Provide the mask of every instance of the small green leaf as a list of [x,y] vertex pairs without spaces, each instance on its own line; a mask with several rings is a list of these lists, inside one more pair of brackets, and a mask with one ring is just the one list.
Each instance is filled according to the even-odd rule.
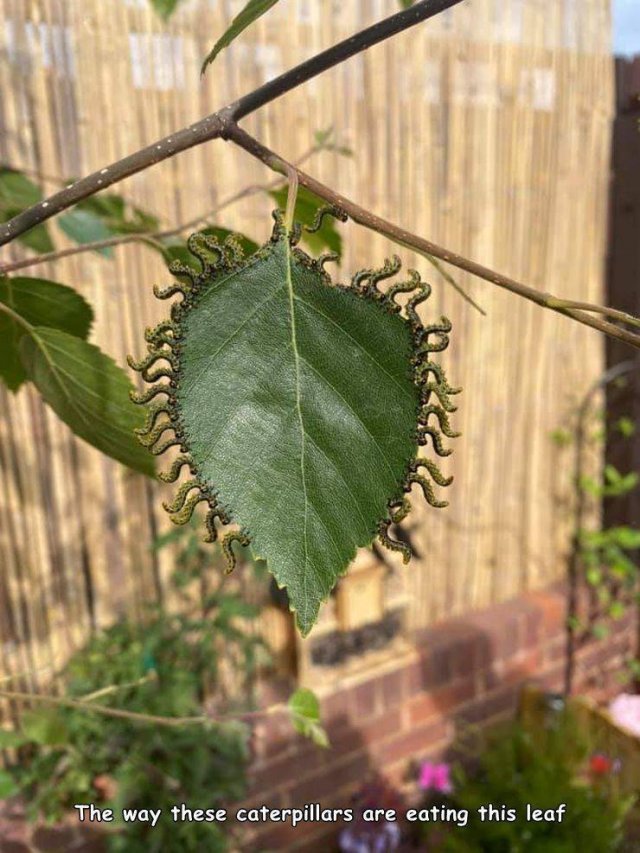
[[61,331],[42,327],[35,327],[30,335],[23,337],[20,347],[21,356],[27,375],[34,383],[44,399],[64,422],[80,437],[104,453],[133,469],[153,476],[153,461],[135,439],[134,430],[142,426],[141,412],[128,398],[132,386],[123,370],[95,346]]
[[622,436],[627,438],[633,436],[635,433],[636,429],[634,421],[628,417],[620,417],[616,423],[616,428]]
[[5,799],[18,793],[19,787],[9,772],[0,769],[0,799]]
[[292,724],[297,732],[310,739],[317,745],[324,748],[329,746],[328,736],[320,724],[320,715],[319,702],[316,696],[311,690],[299,687],[289,699],[288,707],[291,715]]
[[22,745],[26,742],[26,738],[21,732],[4,729],[0,729],[0,749],[16,748]]
[[50,711],[36,711],[25,714],[21,721],[21,728],[24,735],[28,740],[44,746],[56,746],[66,743],[68,736],[67,728],[61,713],[55,709]]
[[591,632],[594,638],[599,640],[606,639],[609,634],[609,627],[603,624],[599,624],[592,627]]
[[625,605],[619,601],[615,601],[611,603],[608,611],[609,615],[612,619],[617,620],[621,619],[624,615],[626,611]]
[[608,531],[612,539],[622,548],[626,550],[632,550],[640,548],[640,530],[625,526],[612,528]]
[[[58,218],[57,222],[63,232],[71,239],[79,244],[85,244],[103,240],[112,236],[112,231],[108,228],[100,217],[88,210],[74,209]],[[110,258],[113,254],[113,250],[109,247],[96,250],[103,255]]]
[[[2,277],[0,281],[0,302],[6,305],[29,325],[55,328],[81,338],[87,338],[94,314],[91,307],[78,292],[67,286],[43,279],[24,277]],[[0,309],[0,377],[10,389],[15,391],[27,378],[19,355],[19,343],[26,331],[25,326]]]
[[[317,254],[327,249],[337,254],[340,259],[342,255],[342,238],[336,227],[335,220],[331,217],[325,217],[321,227],[318,231],[310,233],[303,230],[302,237],[304,242],[312,252]],[[304,225],[311,226],[319,209],[326,206],[326,202],[304,187],[300,187],[297,194],[294,218]],[[269,195],[275,200],[279,208],[283,210],[286,209],[288,188],[285,186],[277,190],[270,191]]]
[[130,203],[123,197],[114,193],[104,193],[85,200],[73,209],[89,213],[101,219],[110,233],[114,234],[147,233],[156,231],[160,225],[157,217]]
[[554,443],[559,447],[564,447],[572,443],[572,435],[570,431],[563,428],[559,428],[551,432],[551,438]]
[[[46,225],[42,223],[35,226],[17,237],[18,242],[40,254],[52,252],[55,248]],[[3,221],[7,221],[22,212],[21,209],[12,209],[7,211]]]
[[160,16],[164,21],[168,20],[175,10],[181,0],[150,0],[152,7]]
[[19,210],[29,207],[39,202],[42,197],[39,187],[25,175],[19,171],[4,168],[0,170],[0,208],[15,208]]
[[600,569],[596,568],[590,568],[586,573],[586,578],[588,583],[592,586],[596,586],[600,584],[602,580],[602,573]]
[[415,1],[416,0],[399,0],[400,5],[403,9],[407,9],[411,7]]
[[[2,168],[0,172],[0,221],[7,221],[29,207],[36,204],[43,198],[38,186],[25,175],[18,171]],[[19,242],[39,253],[53,252],[54,247],[45,224],[39,224],[17,238]]]
[[216,43],[203,62],[201,70],[201,74],[205,73],[207,67],[213,62],[220,51],[227,46],[241,33],[251,24],[273,7],[278,0],[250,0],[239,14],[233,19],[230,26]]

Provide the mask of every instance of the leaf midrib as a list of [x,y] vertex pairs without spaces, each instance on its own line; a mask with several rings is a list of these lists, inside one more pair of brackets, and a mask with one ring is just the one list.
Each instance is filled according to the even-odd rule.
[[295,376],[296,408],[300,429],[301,452],[300,457],[300,466],[304,503],[303,528],[304,557],[303,578],[304,596],[307,597],[307,575],[306,570],[308,563],[308,499],[305,468],[306,436],[301,405],[301,382],[300,359],[297,341],[295,315],[295,297],[293,288],[292,269],[292,255],[288,235],[284,239],[286,267],[286,283],[289,302],[291,338],[292,349],[294,354]]

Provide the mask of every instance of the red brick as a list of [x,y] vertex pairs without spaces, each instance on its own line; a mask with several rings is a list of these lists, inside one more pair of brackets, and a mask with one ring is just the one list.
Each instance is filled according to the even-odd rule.
[[542,626],[546,636],[555,636],[560,631],[564,629],[565,622],[567,615],[567,606],[566,597],[557,587],[544,590],[539,590],[527,593],[526,598],[532,604],[539,609],[542,615]]
[[387,674],[380,679],[379,686],[379,693],[382,703],[383,708],[388,709],[405,702],[405,685],[404,668]]
[[325,697],[321,701],[321,719],[324,725],[326,725],[333,721],[348,721],[350,710],[350,690],[342,690]]
[[414,727],[409,731],[398,735],[371,749],[371,753],[378,765],[397,762],[403,759],[418,758],[438,743],[448,738],[451,732],[450,726],[446,720],[438,720],[432,723]]
[[535,676],[542,670],[542,659],[539,649],[534,648],[527,651],[522,651],[506,661],[497,663],[492,669],[483,674],[483,687],[487,690],[492,690],[511,684],[523,683]]
[[278,760],[273,760],[266,762],[261,762],[258,766],[254,766],[249,769],[248,776],[250,792],[253,797],[261,792],[270,792],[288,783],[292,777],[296,775],[298,771],[307,768],[308,764],[304,762],[296,755],[289,753],[284,757]]
[[436,717],[446,716],[454,709],[473,698],[474,694],[474,683],[469,679],[465,679],[424,694],[414,697],[409,704],[409,721],[412,726],[424,723]]
[[465,725],[483,723],[500,714],[515,713],[519,695],[519,686],[511,685],[493,692],[486,696],[471,703],[455,714],[456,722]]
[[370,759],[365,750],[335,765],[328,770],[310,777],[302,783],[298,783],[293,778],[292,799],[292,806],[314,802],[321,802],[335,793],[338,788],[342,788],[362,780],[371,769]]
[[547,662],[554,663],[566,659],[567,641],[566,636],[558,636],[548,640],[546,644],[542,646],[544,658]]
[[368,746],[373,745],[396,733],[402,729],[402,717],[400,709],[396,708],[377,717],[369,722],[362,728],[357,731],[362,743]]
[[381,704],[379,693],[379,679],[372,679],[352,689],[351,694],[351,699],[352,721],[357,722],[376,715],[380,709]]

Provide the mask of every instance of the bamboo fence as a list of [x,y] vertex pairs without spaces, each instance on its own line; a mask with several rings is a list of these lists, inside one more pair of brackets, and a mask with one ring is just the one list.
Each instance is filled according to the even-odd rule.
[[[567,298],[601,301],[610,138],[613,103],[609,0],[468,0],[455,10],[368,51],[275,102],[244,121],[248,131],[292,160],[312,145],[314,131],[331,126],[356,156],[321,152],[305,168],[371,210],[496,269]],[[404,263],[416,266],[436,285],[428,309],[430,315],[448,314],[455,326],[445,359],[451,383],[465,387],[454,423],[464,433],[446,467],[455,477],[448,510],[418,509],[410,525],[420,557],[401,572],[411,597],[411,625],[419,627],[547,583],[563,574],[570,492],[569,453],[553,444],[549,433],[565,423],[578,398],[602,368],[603,343],[597,334],[465,275],[454,277],[487,310],[484,318],[435,273],[426,261],[401,250]],[[394,0],[283,0],[218,59],[201,82],[198,71],[201,59],[242,2],[186,1],[167,25],[141,0],[0,0],[0,161],[35,172],[48,192],[62,180],[94,170],[210,112],[306,57],[397,8]],[[168,526],[158,485],[126,471],[74,437],[27,387],[14,396],[0,389],[0,667],[8,673],[31,672],[24,686],[37,688],[39,671],[56,666],[91,630],[159,595],[172,559],[149,549],[153,537]],[[117,248],[111,260],[90,252],[24,272],[77,286],[97,309],[93,339],[119,362],[143,351],[143,329],[163,317],[167,307],[153,299],[152,285],[170,279],[157,253],[138,244]],[[272,179],[264,167],[220,140],[184,153],[122,183],[116,191],[160,216],[164,227],[187,221],[245,187]],[[347,223],[342,276],[381,262],[398,249],[379,236]],[[270,200],[262,192],[226,208],[217,221],[264,242],[270,230]],[[53,224],[57,246],[68,244]],[[2,259],[20,256],[10,247]]]

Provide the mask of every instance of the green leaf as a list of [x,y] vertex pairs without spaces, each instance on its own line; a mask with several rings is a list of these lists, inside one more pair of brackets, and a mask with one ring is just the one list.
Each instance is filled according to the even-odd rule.
[[[38,186],[25,175],[18,171],[2,168],[0,172],[0,221],[7,221],[29,207],[36,204],[43,198]],[[53,252],[54,247],[45,224],[39,224],[17,238],[19,242],[39,253]]]
[[150,0],[151,4],[154,9],[160,16],[165,21],[169,19],[179,4],[180,0]]
[[[74,209],[58,218],[57,222],[64,233],[78,244],[84,244],[103,240],[112,236],[112,232],[98,215],[88,210]],[[111,257],[114,251],[109,247],[105,247],[96,251],[107,257]]]
[[[342,238],[336,228],[335,220],[330,217],[325,217],[321,227],[318,231],[314,232],[303,231],[302,240],[313,253],[318,254],[328,249],[338,255],[339,260],[342,256]],[[294,217],[296,221],[308,226],[312,225],[319,209],[327,206],[325,201],[304,187],[300,187],[297,194]],[[275,200],[279,208],[283,210],[286,209],[288,188],[285,186],[277,190],[269,191],[269,195]]]
[[559,428],[551,432],[550,436],[553,442],[559,447],[565,447],[571,444],[573,438],[572,433],[568,430],[563,428]]
[[74,209],[89,213],[101,219],[108,230],[112,234],[147,233],[155,231],[160,227],[157,217],[130,203],[123,197],[114,193],[102,193],[79,203]]
[[0,799],[4,799],[13,796],[18,793],[19,788],[16,782],[8,771],[4,770],[0,770]]
[[320,724],[320,715],[319,702],[316,696],[311,690],[299,687],[289,699],[288,706],[292,723],[296,731],[304,736],[309,738],[317,745],[324,748],[329,748],[328,736]]
[[628,417],[620,417],[616,423],[616,428],[622,436],[627,438],[633,436],[635,433],[636,429],[634,421]]
[[415,1],[416,0],[399,0],[400,5],[403,9],[407,9],[411,7]]
[[407,321],[354,293],[327,286],[317,268],[310,268],[294,254],[286,238],[267,245],[260,258],[224,278],[224,286],[209,288],[185,323],[177,402],[195,466],[204,482],[213,484],[236,521],[250,532],[254,557],[266,560],[279,585],[286,587],[302,633],[308,633],[325,598],[360,546],[368,546],[416,451],[415,431],[418,396],[409,368],[413,342]]
[[591,632],[594,638],[598,640],[606,639],[609,635],[609,627],[603,624],[598,624],[592,627]]
[[278,0],[250,0],[242,10],[232,21],[230,26],[215,44],[213,48],[204,60],[201,70],[201,74],[205,73],[206,69],[215,59],[219,52],[230,44],[241,33],[251,24],[273,7]]
[[25,175],[18,171],[5,168],[0,168],[0,208],[15,208],[19,210],[32,206],[40,201],[42,197],[39,187]]
[[621,619],[625,615],[626,609],[625,604],[619,601],[613,601],[609,607],[609,615],[612,619],[617,620]]
[[608,531],[611,538],[622,548],[626,550],[632,550],[640,548],[640,530],[625,526],[612,528]]
[[[17,237],[18,242],[27,247],[40,254],[52,252],[55,248],[46,225],[42,223],[33,227],[26,232]],[[22,212],[22,209],[9,209],[4,216],[0,218],[1,221],[7,221]]]
[[[29,325],[55,328],[81,338],[87,338],[94,314],[91,307],[78,292],[67,286],[43,279],[24,277],[1,277],[0,282],[0,302],[6,305]],[[0,309],[0,377],[11,390],[16,390],[27,378],[19,355],[19,343],[26,331],[24,325]]]
[[0,749],[16,748],[22,745],[26,742],[25,736],[20,732],[0,728]]
[[126,375],[111,358],[104,354],[95,346],[62,331],[36,326],[30,335],[25,335],[21,342],[20,351],[25,370],[45,400],[74,433],[101,451],[131,468],[149,475],[153,474],[152,460],[135,440],[134,430],[142,426],[140,411],[128,398],[132,387]]
[[36,711],[25,714],[21,721],[21,729],[26,739],[44,746],[56,746],[64,744],[68,738],[68,731],[62,715],[57,709],[49,711]]

